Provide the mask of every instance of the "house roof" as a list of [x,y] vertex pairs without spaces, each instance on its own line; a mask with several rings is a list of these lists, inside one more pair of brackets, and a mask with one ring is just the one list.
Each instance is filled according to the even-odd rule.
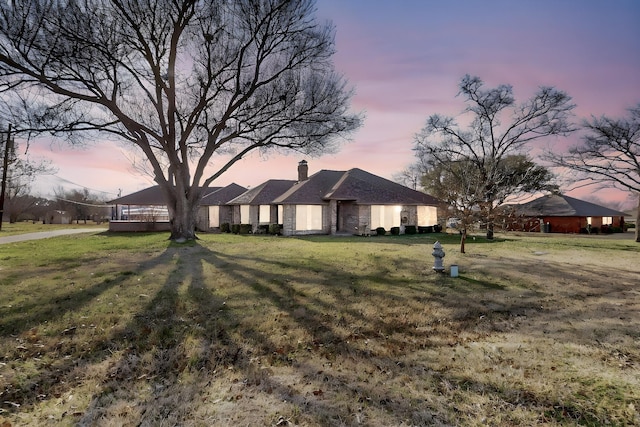
[[327,202],[323,198],[340,179],[344,173],[340,171],[322,170],[310,176],[307,180],[297,182],[285,192],[280,194],[273,202],[279,204],[323,204]]
[[330,200],[353,201],[360,204],[393,204],[438,205],[438,200],[433,197],[357,168],[346,171],[340,171],[322,170],[311,176],[306,180],[298,183],[272,202],[280,204],[322,204]]
[[624,213],[582,200],[563,195],[553,194],[544,196],[527,203],[521,205],[518,209],[519,213],[523,215],[535,217],[540,216],[549,216],[568,217],[575,216],[579,217],[600,216],[624,216]]
[[437,199],[427,194],[420,192],[357,168],[354,168],[344,173],[343,177],[337,184],[325,197],[326,199],[347,200],[353,200],[361,204],[395,204],[436,205],[440,202]]
[[[107,202],[110,204],[131,205],[154,206],[163,206],[167,204],[165,198],[164,193],[159,185],[155,185]],[[205,197],[214,197],[210,202],[203,199],[202,205],[218,205],[217,200],[223,200],[222,203],[226,203],[227,200],[240,194],[247,189],[235,184],[231,184],[226,187],[201,187],[200,189]],[[217,194],[217,196],[212,195]]]
[[234,183],[233,183],[225,187],[215,189],[211,188],[214,191],[205,192],[200,205],[207,206],[211,206],[222,205],[226,204],[231,200],[237,197],[247,191],[246,188]]
[[126,195],[108,202],[110,204],[137,205],[166,205],[164,194],[163,194],[159,185],[155,185],[127,195]]
[[249,190],[228,201],[228,204],[243,205],[252,205],[271,204],[275,198],[284,193],[296,183],[296,181],[290,180],[269,180]]

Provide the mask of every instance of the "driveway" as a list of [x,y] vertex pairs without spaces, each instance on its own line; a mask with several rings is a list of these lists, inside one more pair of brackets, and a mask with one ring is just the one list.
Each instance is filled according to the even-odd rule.
[[58,236],[92,232],[103,232],[109,230],[106,228],[94,228],[90,229],[63,229],[41,232],[30,233],[15,235],[10,236],[0,237],[0,244],[12,243],[33,240],[49,238]]

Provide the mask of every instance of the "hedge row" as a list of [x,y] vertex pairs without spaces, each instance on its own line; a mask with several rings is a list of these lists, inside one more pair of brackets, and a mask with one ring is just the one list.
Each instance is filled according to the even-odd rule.
[[[437,233],[442,231],[442,226],[438,225],[430,226],[421,226],[409,225],[405,227],[405,234],[411,235],[415,234]],[[386,229],[383,227],[379,227],[375,229],[376,235],[382,236],[386,234]],[[400,235],[400,227],[391,227],[389,232],[393,235]]]
[[[224,233],[243,234],[251,234],[253,229],[251,224],[238,224],[220,223],[220,231]],[[281,234],[282,226],[281,224],[265,224],[263,225],[259,225],[256,232],[258,234],[264,234],[279,235]]]

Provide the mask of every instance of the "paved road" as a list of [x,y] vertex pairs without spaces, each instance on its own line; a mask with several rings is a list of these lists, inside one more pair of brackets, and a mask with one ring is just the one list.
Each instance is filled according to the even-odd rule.
[[22,234],[2,237],[0,237],[0,244],[12,243],[33,240],[49,238],[58,236],[75,234],[93,232],[102,232],[107,231],[107,229],[97,228],[93,228],[91,229],[61,229],[49,231]]

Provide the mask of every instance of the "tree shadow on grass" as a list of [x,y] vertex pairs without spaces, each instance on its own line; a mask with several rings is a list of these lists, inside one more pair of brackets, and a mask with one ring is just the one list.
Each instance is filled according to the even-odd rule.
[[[527,300],[503,298],[492,307],[486,300],[498,294],[513,295],[500,284],[479,278],[463,282],[472,288],[436,287],[457,282],[444,278],[435,286],[422,284],[401,274],[404,268],[416,268],[414,259],[397,258],[393,267],[374,263],[358,271],[338,270],[336,264],[320,260],[284,259],[272,255],[232,255],[199,245],[168,248],[164,253],[140,266],[140,272],[162,263],[175,263],[159,289],[126,326],[91,344],[92,349],[80,358],[43,369],[32,383],[37,387],[9,396],[26,411],[41,401],[73,391],[92,378],[98,378],[97,386],[88,406],[67,417],[81,425],[98,425],[109,422],[130,425],[225,425],[256,423],[285,425],[289,422],[308,425],[401,424],[423,425],[453,422],[434,397],[439,381],[461,382],[456,375],[433,369],[427,352],[418,360],[407,356],[422,350],[445,350],[460,344],[459,335],[477,339],[492,331],[495,325],[513,314],[525,314],[534,324],[549,313],[539,311],[538,294]],[[523,403],[533,408],[546,405],[544,395]],[[433,389],[407,389],[420,383]],[[64,347],[80,345],[71,337]],[[505,397],[487,387],[483,387],[504,401]]]
[[[175,249],[176,267],[166,280],[162,288],[124,330],[110,338],[110,351],[119,355],[118,360],[110,365],[97,393],[78,421],[80,425],[92,425],[106,419],[125,417],[128,423],[150,425],[162,422],[169,425],[212,422],[227,424],[242,422],[276,423],[281,415],[284,420],[297,416],[299,421],[316,425],[352,424],[368,411],[408,417],[415,413],[424,418],[424,409],[416,410],[414,400],[405,398],[398,392],[381,392],[372,384],[357,384],[330,367],[340,359],[361,360],[368,370],[385,372],[388,377],[397,367],[397,360],[351,344],[339,326],[340,320],[328,312],[335,309],[324,300],[296,289],[296,284],[301,282],[318,286],[321,292],[334,292],[338,298],[343,291],[339,282],[328,284],[322,275],[309,279],[312,270],[300,269],[295,262],[280,264],[287,271],[265,273],[264,260],[251,257],[225,255],[200,246]],[[286,328],[299,328],[306,342],[285,345],[281,338],[282,331],[254,323],[257,317],[245,318],[252,299],[259,302],[255,310],[265,309],[269,314],[279,312],[287,318]],[[209,399],[226,408],[208,416],[198,413],[198,406]],[[343,318],[361,316],[354,308],[345,307],[338,310]],[[371,334],[393,333],[383,321],[375,320],[380,329]],[[350,401],[339,405],[328,396],[345,395]],[[132,399],[136,399],[135,407],[122,408]],[[224,284],[215,283],[218,275],[225,275]],[[362,337],[351,337],[353,343]]]

